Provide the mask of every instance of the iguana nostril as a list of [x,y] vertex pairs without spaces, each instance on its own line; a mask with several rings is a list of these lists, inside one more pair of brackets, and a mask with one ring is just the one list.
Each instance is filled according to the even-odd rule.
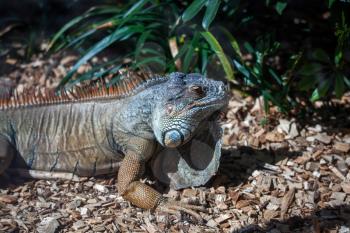
[[167,132],[166,132],[164,136],[164,145],[168,147],[176,147],[182,144],[184,136],[177,130],[171,130]]

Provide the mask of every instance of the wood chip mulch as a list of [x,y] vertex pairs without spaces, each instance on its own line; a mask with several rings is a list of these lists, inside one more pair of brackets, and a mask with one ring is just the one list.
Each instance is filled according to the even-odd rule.
[[[304,119],[296,119],[282,115],[272,108],[268,116],[264,115],[261,105],[261,99],[244,98],[235,95],[231,98],[228,110],[222,124],[224,131],[224,147],[222,161],[218,174],[205,186],[178,191],[170,190],[165,191],[165,195],[187,202],[205,206],[208,212],[200,213],[204,220],[203,224],[196,223],[193,218],[184,214],[178,216],[165,213],[145,211],[130,205],[117,194],[114,177],[89,178],[79,182],[56,180],[26,180],[6,174],[1,177],[0,196],[0,232],[38,232],[42,233],[65,232],[242,232],[338,232],[345,233],[350,232],[350,123],[350,95],[346,94],[341,100],[334,100],[331,107],[322,102],[316,103],[319,111],[314,114],[306,115]],[[42,87],[55,85],[67,71],[76,57],[69,55],[62,58],[38,59],[25,64],[12,60],[7,61],[18,68],[8,75],[0,80],[19,89],[32,85]]]

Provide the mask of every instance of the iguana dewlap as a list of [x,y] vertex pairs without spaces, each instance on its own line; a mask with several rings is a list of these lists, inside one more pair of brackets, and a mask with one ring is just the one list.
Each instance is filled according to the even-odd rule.
[[77,89],[73,92],[62,92],[61,95],[35,93],[8,98],[0,99],[0,174],[4,172],[10,165],[19,168],[55,173],[71,173],[81,176],[90,176],[118,172],[118,191],[126,199],[141,208],[170,210],[184,210],[192,213],[189,209],[199,209],[195,207],[163,199],[159,193],[149,186],[139,181],[145,167],[145,163],[151,158],[158,144],[164,147],[173,148],[179,147],[187,143],[193,136],[198,126],[226,104],[227,100],[226,88],[222,82],[208,79],[198,74],[173,73],[164,77],[158,76],[132,75],[121,80],[118,84],[111,87],[98,87],[87,90]]

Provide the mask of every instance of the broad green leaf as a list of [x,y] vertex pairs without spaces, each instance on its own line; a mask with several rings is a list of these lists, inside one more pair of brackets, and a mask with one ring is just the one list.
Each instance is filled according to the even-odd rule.
[[245,43],[244,41],[244,46],[249,53],[254,54],[255,53],[254,49],[250,43],[246,41]]
[[317,81],[318,80],[314,77],[316,76],[304,76],[298,83],[298,89],[302,91],[307,91],[314,87]]
[[62,80],[59,86],[60,87],[67,83],[72,76],[77,70],[80,66],[84,64],[91,58],[113,43],[117,41],[125,40],[126,39],[130,37],[134,34],[138,32],[142,32],[144,27],[140,26],[125,26],[125,27],[115,30],[111,35],[107,36],[101,40],[89,49],[87,53],[76,63],[68,73]]
[[205,4],[206,4],[207,0],[196,0],[191,3],[191,4],[184,12],[182,16],[182,20],[185,22],[189,21],[190,20],[194,17],[195,17]]
[[322,66],[318,63],[306,63],[298,70],[298,74],[305,76],[315,76],[322,71]]
[[202,22],[202,26],[205,30],[209,30],[208,29],[210,25],[214,19],[216,15],[220,5],[220,0],[208,0],[207,6],[204,17]]
[[330,59],[328,55],[323,49],[317,48],[312,54],[313,59],[314,59],[321,62],[328,63],[330,62]]
[[275,6],[275,8],[278,14],[281,15],[282,15],[283,12],[287,6],[287,2],[284,2],[278,1]]
[[330,87],[330,80],[325,80],[327,81],[323,81],[313,92],[310,98],[310,101],[314,102],[325,96]]
[[335,81],[335,90],[336,96],[337,98],[341,98],[343,96],[345,89],[344,77],[343,74],[340,73],[336,73],[335,76],[336,80]]
[[328,8],[331,8],[333,4],[335,1],[336,0],[328,0]]
[[201,34],[206,40],[212,49],[218,57],[223,67],[226,74],[228,80],[234,80],[234,73],[231,65],[221,46],[214,36],[213,35],[213,34],[208,31],[204,31],[206,32],[202,32]]

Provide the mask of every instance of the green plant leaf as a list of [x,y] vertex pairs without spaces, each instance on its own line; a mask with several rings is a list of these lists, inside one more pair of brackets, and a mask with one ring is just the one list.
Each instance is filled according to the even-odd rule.
[[182,67],[182,71],[186,73],[187,72],[188,72],[190,66],[193,61],[193,58],[195,54],[195,48],[198,46],[199,34],[197,33],[196,32],[192,40],[184,58]]
[[206,4],[207,0],[196,0],[191,3],[191,4],[184,12],[182,16],[182,20],[185,22],[189,21],[190,20],[194,17],[195,17],[205,4]]
[[202,32],[201,34],[205,39],[207,41],[211,48],[218,57],[223,67],[226,74],[228,80],[234,80],[234,73],[231,65],[221,46],[212,33],[208,31],[204,31],[206,32]]
[[53,46],[67,31],[76,25],[77,25],[82,21],[92,16],[104,14],[113,14],[117,13],[121,10],[119,9],[114,7],[108,6],[102,6],[98,7],[94,7],[90,9],[82,15],[77,17],[76,17],[63,26],[53,37],[48,46],[47,50],[51,50]]
[[306,63],[298,70],[298,74],[302,75],[303,76],[317,76],[317,74],[321,72],[322,68],[322,66],[318,63]]
[[237,55],[238,55],[240,59],[242,59],[242,55],[239,44],[238,43],[234,36],[225,28],[224,27],[220,27],[220,28],[228,38],[232,47]]
[[150,37],[151,31],[149,30],[144,32],[143,32],[139,38],[136,45],[135,52],[135,57],[137,58],[139,56],[142,49],[146,40]]
[[328,63],[330,62],[330,59],[328,55],[323,49],[317,48],[317,50],[316,48],[312,54],[313,59],[314,59],[321,62]]
[[333,4],[335,1],[336,0],[328,0],[328,8],[331,8]]
[[199,52],[201,52],[201,73],[204,74],[206,73],[206,69],[209,62],[209,58],[208,51],[205,49],[203,49]]
[[214,19],[216,15],[220,5],[220,0],[208,0],[207,5],[207,6],[204,17],[202,22],[202,26],[205,30],[209,30],[208,29],[210,25]]
[[281,77],[277,74],[276,74],[274,70],[270,68],[268,68],[268,70],[272,77],[276,80],[279,85],[283,86],[283,83]]
[[337,67],[338,67],[341,62],[341,61],[343,57],[343,51],[341,49],[337,48],[334,59],[334,61]]
[[340,73],[336,73],[335,76],[335,90],[336,96],[337,98],[341,98],[343,95],[345,90],[344,75]]
[[128,17],[128,16],[133,14],[141,9],[144,5],[150,1],[151,0],[138,0],[128,11],[124,13],[124,18]]
[[278,14],[281,15],[282,15],[283,12],[287,6],[287,2],[284,2],[278,1],[275,6],[275,8]]
[[302,91],[307,91],[314,87],[317,81],[317,79],[313,76],[304,76],[298,83],[298,89]]
[[349,87],[347,88],[350,88],[350,80],[346,77],[344,75],[344,80],[345,84]]
[[314,102],[325,96],[330,87],[330,80],[325,80],[327,81],[323,81],[313,92],[310,98],[310,101]]
[[234,64],[238,71],[242,73],[245,77],[250,78],[250,74],[249,70],[238,62],[239,61],[233,60]]
[[89,49],[87,53],[76,63],[68,73],[62,80],[59,86],[59,88],[66,84],[79,67],[85,63],[91,58],[113,43],[117,41],[125,40],[126,39],[130,37],[134,34],[138,32],[142,32],[144,27],[140,26],[125,26],[125,27],[115,30],[111,35],[107,36],[101,40]]

